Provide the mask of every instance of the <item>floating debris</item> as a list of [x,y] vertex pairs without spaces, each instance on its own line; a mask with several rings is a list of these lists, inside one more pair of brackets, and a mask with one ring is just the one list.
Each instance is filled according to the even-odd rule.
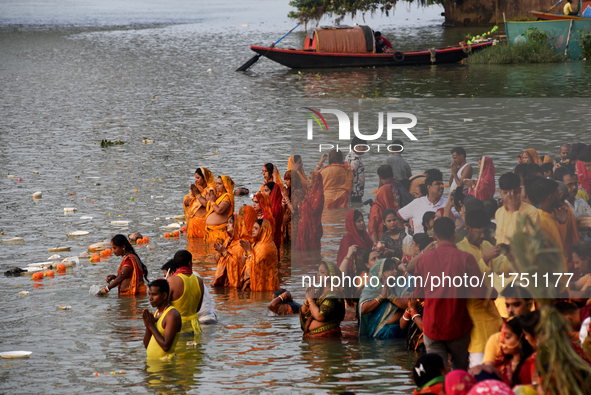
[[35,199],[41,199],[42,197],[42,192],[40,191],[38,191],[34,193],[33,192],[32,197]]

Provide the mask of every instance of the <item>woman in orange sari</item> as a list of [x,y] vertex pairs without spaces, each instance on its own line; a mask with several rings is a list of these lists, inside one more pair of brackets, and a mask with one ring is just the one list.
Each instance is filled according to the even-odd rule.
[[214,247],[218,253],[217,267],[214,279],[211,285],[215,287],[225,287],[242,288],[242,274],[243,270],[242,259],[243,250],[240,243],[241,240],[252,241],[252,237],[247,232],[244,218],[239,215],[234,214],[228,218],[227,228],[228,238],[222,243],[215,243]]
[[241,240],[240,243],[244,251],[243,257],[242,261],[244,265],[244,272],[243,277],[247,280],[244,289],[250,287],[250,291],[276,291],[279,286],[277,250],[273,241],[273,233],[270,222],[264,219],[260,219],[255,222],[252,234],[254,241],[253,247],[249,241]]
[[246,228],[246,233],[250,234],[252,233],[252,229],[255,222],[258,218],[257,217],[257,213],[253,207],[248,205],[244,205],[240,208],[239,213],[244,219]]
[[303,202],[298,206],[298,211],[300,215],[300,222],[298,228],[298,232],[296,244],[296,249],[301,250],[320,250],[321,246],[321,240],[323,233],[321,218],[324,206],[323,179],[321,172],[314,171],[309,174],[308,181],[308,191]]
[[325,153],[315,169],[323,168],[319,172],[322,174],[324,193],[324,206],[327,208],[344,208],[348,207],[348,202],[352,187],[353,173],[348,162],[346,165],[343,161],[343,155],[341,151],[332,150],[328,156],[329,162],[328,166],[322,168],[323,161],[327,158]]
[[218,242],[223,242],[227,238],[226,227],[228,217],[234,213],[234,182],[229,176],[223,175],[218,177],[216,184],[216,190],[217,194],[212,191],[208,195],[206,222],[206,230],[205,241],[211,244]]
[[263,174],[264,182],[262,186],[259,191],[263,190],[265,184],[269,182],[273,182],[279,184],[281,190],[283,187],[281,176],[276,166],[272,163],[266,163],[263,167]]
[[282,204],[281,189],[280,191],[279,185],[272,182],[266,183],[263,189],[263,193],[269,196],[270,201],[272,209],[272,215],[275,220],[274,229],[274,241],[279,254],[280,253],[282,242],[282,229],[284,212]]
[[[303,188],[299,174],[292,170],[288,170],[284,177],[286,188],[283,189],[282,194],[283,197],[282,202],[284,208],[283,227],[283,244],[291,244],[296,242],[299,221],[300,219],[299,214],[297,209],[305,197],[307,191]],[[307,187],[307,179],[306,181],[306,189]]]
[[215,179],[212,172],[208,169],[204,167],[199,167],[195,173],[195,184],[190,184],[191,192],[184,197],[183,204],[188,231],[187,238],[204,237],[206,224],[205,219],[207,212],[207,197],[210,191],[215,191]]
[[301,184],[305,191],[307,191],[307,177],[303,169],[303,162],[300,155],[293,155],[288,159],[288,164],[287,171],[293,171],[297,174]]
[[272,205],[269,196],[259,191],[253,198],[253,207],[257,214],[257,219],[264,219],[268,220],[271,225],[273,239],[274,239],[275,225],[275,221],[272,210]]
[[522,163],[526,163],[526,164],[530,163],[534,163],[540,165],[542,164],[540,160],[539,156],[536,150],[532,148],[531,148],[524,150],[524,151],[522,155]]
[[113,253],[117,256],[123,256],[123,259],[119,267],[117,276],[113,275],[109,275],[105,280],[109,284],[97,293],[97,295],[104,295],[117,286],[119,295],[127,295],[132,296],[141,294],[145,294],[147,289],[145,284],[148,280],[147,276],[148,272],[147,269],[125,236],[121,234],[113,236],[111,242]]

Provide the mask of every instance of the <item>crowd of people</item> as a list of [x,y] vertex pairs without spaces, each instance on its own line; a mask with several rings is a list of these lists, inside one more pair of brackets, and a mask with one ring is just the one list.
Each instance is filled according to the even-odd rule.
[[[216,179],[208,168],[198,168],[190,192],[183,200],[189,238],[202,238],[216,250],[217,271],[211,286],[275,292],[267,309],[274,314],[299,314],[304,337],[338,337],[348,308],[355,312],[360,337],[379,339],[404,339],[409,350],[427,353],[418,360],[412,375],[420,394],[512,393],[530,393],[535,387],[539,393],[591,393],[591,340],[589,333],[591,308],[591,210],[588,203],[591,184],[591,146],[562,144],[556,159],[527,148],[519,157],[514,171],[500,175],[497,182],[494,161],[486,155],[478,160],[477,170],[468,163],[466,150],[460,146],[451,150],[451,191],[446,198],[443,172],[435,168],[414,175],[401,152],[393,152],[377,170],[379,184],[367,219],[355,208],[346,213],[344,235],[334,262],[321,262],[301,305],[294,301],[289,291],[280,288],[279,273],[281,250],[293,244],[295,251],[321,250],[323,211],[363,203],[366,174],[361,152],[350,152],[346,157],[337,149],[323,155],[307,176],[300,155],[291,156],[283,178],[274,163],[263,164],[263,185],[252,197],[252,205],[234,206],[234,181],[224,174]],[[166,356],[173,352],[179,334],[200,332],[202,303],[215,318],[211,301],[205,303],[206,289],[202,280],[191,271],[191,253],[182,250],[164,268],[167,279],[149,283],[150,303],[158,309],[154,315],[145,311],[146,336],[144,340],[149,356]],[[124,257],[117,276],[109,276],[102,294],[117,286],[120,293],[145,293],[147,270],[124,235],[116,235],[112,241],[114,254]],[[535,268],[537,254],[548,258],[554,271],[572,274],[572,281],[557,283],[552,298],[522,282],[510,282],[531,259]],[[427,275],[440,271],[450,276],[470,276],[507,279],[500,285],[493,281],[466,288],[434,287],[388,280]],[[332,278],[363,279],[333,287]],[[524,246],[536,239],[537,244],[525,253]],[[352,148],[366,143],[355,137]]]

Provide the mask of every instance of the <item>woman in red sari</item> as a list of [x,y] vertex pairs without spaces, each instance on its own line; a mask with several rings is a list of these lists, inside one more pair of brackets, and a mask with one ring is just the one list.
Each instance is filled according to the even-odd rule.
[[482,200],[489,198],[493,198],[495,193],[495,173],[496,173],[494,165],[491,159],[486,156],[484,156],[479,160],[478,165],[480,172],[478,178],[475,182],[464,178],[463,183],[470,188],[468,194],[476,197],[477,199]]
[[269,221],[273,234],[272,236],[274,241],[275,221],[272,210],[272,205],[269,196],[259,191],[253,198],[253,207],[257,214],[257,219],[265,219]]
[[332,150],[328,156],[329,161],[329,165],[323,168],[322,165],[326,158],[326,154],[322,156],[321,160],[317,165],[316,169],[322,168],[320,171],[323,179],[324,197],[324,203],[326,208],[344,208],[348,207],[348,202],[352,187],[353,173],[349,164],[343,162],[343,153],[340,151]]
[[269,196],[270,202],[271,202],[273,218],[275,219],[274,237],[274,241],[277,248],[279,255],[281,250],[282,240],[282,230],[284,210],[283,208],[281,190],[278,184],[272,182],[268,182],[263,188],[263,193]]
[[113,275],[109,275],[105,280],[109,284],[97,293],[97,295],[104,295],[117,286],[119,295],[126,295],[133,296],[146,293],[147,289],[145,284],[148,280],[147,276],[148,272],[147,269],[125,236],[121,234],[113,236],[111,242],[113,253],[117,256],[123,256],[123,259],[119,267],[117,276]]
[[315,171],[310,173],[307,181],[308,191],[304,200],[300,205],[298,209],[300,216],[300,222],[298,228],[298,232],[296,244],[296,249],[301,250],[320,250],[323,231],[321,219],[324,204],[323,178],[320,172]]
[[373,241],[366,229],[364,219],[362,213],[357,210],[351,210],[346,214],[345,223],[345,227],[347,234],[342,238],[338,252],[337,259],[337,267],[340,267],[341,262],[347,255],[350,246],[355,245],[362,249],[369,250],[373,249]]

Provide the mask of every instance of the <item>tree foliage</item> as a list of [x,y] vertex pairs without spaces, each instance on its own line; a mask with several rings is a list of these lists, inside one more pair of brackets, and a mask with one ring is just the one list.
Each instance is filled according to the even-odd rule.
[[[300,0],[292,0],[289,4],[297,10],[295,11],[289,11],[288,18],[296,19],[301,23],[307,23],[311,21],[319,21],[323,16],[336,17],[336,22],[339,22],[348,15],[354,17],[360,12],[364,18],[365,13],[373,14],[378,11],[386,13],[395,8],[397,0]],[[408,3],[415,2],[422,6],[434,4],[440,4],[450,0],[402,0]]]

